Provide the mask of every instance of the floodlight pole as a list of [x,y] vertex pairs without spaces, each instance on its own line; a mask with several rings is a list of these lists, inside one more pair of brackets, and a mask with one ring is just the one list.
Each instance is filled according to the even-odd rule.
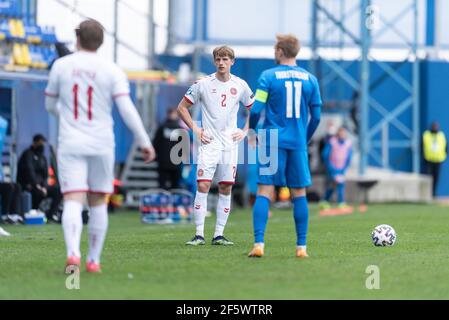
[[369,112],[370,82],[370,67],[368,58],[370,46],[370,30],[369,32],[370,23],[369,10],[370,0],[361,0],[361,57],[360,80],[360,110],[361,118],[359,143],[360,141],[360,154],[359,175],[365,175],[368,164],[368,156],[370,148],[369,129]]
[[201,58],[203,51],[203,43],[205,39],[203,37],[204,33],[205,19],[205,0],[194,0],[195,8],[195,14],[194,34],[194,38],[195,46],[193,54],[192,70],[196,78],[201,70]]
[[22,0],[22,9],[21,13],[24,14],[24,18],[25,20],[28,24],[32,24],[36,23],[37,17],[37,5],[36,0]]
[[412,147],[413,159],[412,168],[414,173],[420,173],[420,135],[419,124],[420,102],[420,71],[418,53],[418,5],[417,0],[414,0],[413,6],[414,24],[414,39],[412,48],[414,57],[413,68],[413,117],[413,128]]
[[319,0],[313,0],[312,5],[312,26],[311,24],[312,31],[311,44],[312,58],[310,68],[312,73],[316,76],[318,76],[318,60],[319,58],[317,50],[318,46],[318,9],[317,5]]
[[168,20],[168,29],[167,42],[165,50],[165,54],[171,54],[173,53],[173,49],[175,45],[176,41],[174,34],[175,34],[174,28],[174,22],[176,19],[176,13],[174,9],[174,0],[168,0],[169,11]]
[[118,36],[118,8],[119,0],[114,0],[114,15],[113,36],[114,40],[113,51],[113,58],[115,63],[119,62],[118,61]]
[[155,47],[155,34],[154,13],[154,0],[147,0],[149,1],[148,22],[148,55],[147,66],[148,70],[152,69],[154,65]]

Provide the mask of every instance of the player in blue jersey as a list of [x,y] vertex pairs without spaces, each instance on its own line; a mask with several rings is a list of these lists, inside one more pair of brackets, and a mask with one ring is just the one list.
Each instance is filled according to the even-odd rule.
[[292,35],[278,35],[275,47],[275,55],[277,66],[262,73],[259,79],[255,103],[251,112],[250,125],[254,130],[259,120],[261,111],[265,108],[265,119],[261,128],[267,131],[266,138],[262,140],[263,134],[259,129],[259,147],[261,151],[258,161],[259,169],[258,194],[253,209],[253,216],[255,244],[248,257],[262,257],[264,253],[264,236],[268,218],[270,202],[276,186],[286,186],[290,188],[294,209],[294,218],[296,226],[297,240],[296,255],[299,259],[308,257],[306,243],[308,227],[308,204],[306,196],[306,188],[312,184],[307,151],[307,146],[319,124],[320,120],[322,102],[317,79],[312,74],[297,66],[296,61],[300,48],[298,39]]

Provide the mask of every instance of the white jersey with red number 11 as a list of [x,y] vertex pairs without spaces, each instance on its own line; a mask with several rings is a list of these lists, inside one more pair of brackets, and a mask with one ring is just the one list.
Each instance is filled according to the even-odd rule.
[[46,91],[47,96],[58,97],[59,121],[59,151],[64,153],[89,154],[103,154],[112,152],[115,146],[113,128],[112,108],[114,98],[124,95],[129,95],[129,83],[125,74],[118,66],[101,58],[97,54],[81,51],[57,60],[52,69]]

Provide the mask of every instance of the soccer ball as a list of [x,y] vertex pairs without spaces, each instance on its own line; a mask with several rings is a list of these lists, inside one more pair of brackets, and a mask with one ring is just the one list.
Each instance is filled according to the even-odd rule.
[[393,246],[395,243],[397,238],[395,230],[389,225],[387,225],[383,224],[383,225],[376,226],[372,233],[372,241],[375,246],[385,247],[386,246]]

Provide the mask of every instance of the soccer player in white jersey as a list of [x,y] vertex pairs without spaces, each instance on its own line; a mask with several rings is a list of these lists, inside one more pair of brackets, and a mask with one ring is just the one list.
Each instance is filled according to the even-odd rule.
[[[194,205],[194,216],[196,227],[196,235],[187,245],[205,245],[204,230],[205,218],[207,211],[207,198],[214,175],[218,178],[219,192],[216,227],[215,233],[211,245],[233,245],[233,243],[224,237],[224,231],[231,209],[231,193],[236,177],[238,154],[238,144],[246,137],[248,129],[248,120],[243,130],[237,127],[237,114],[241,103],[249,110],[254,102],[254,95],[246,82],[230,73],[235,61],[234,50],[226,46],[215,48],[213,55],[217,72],[198,81],[190,88],[178,106],[178,111],[182,119],[201,141],[198,154],[198,161],[197,180],[198,190],[196,194]],[[194,123],[187,109],[195,104],[199,104],[202,112],[202,128]]]
[[88,20],[81,23],[76,30],[77,40],[77,52],[56,61],[52,68],[46,90],[46,107],[48,111],[54,113],[59,119],[58,163],[60,184],[64,197],[64,208],[62,222],[67,251],[67,266],[74,266],[79,268],[81,261],[80,243],[82,230],[82,208],[86,193],[90,212],[88,228],[89,246],[85,270],[92,273],[100,272],[100,258],[108,226],[107,195],[113,192],[114,141],[112,110],[113,102],[117,104],[120,114],[126,124],[132,131],[147,163],[155,159],[155,152],[138,113],[129,96],[129,83],[125,74],[119,67],[96,54],[104,39],[104,30],[101,24],[94,20]]

